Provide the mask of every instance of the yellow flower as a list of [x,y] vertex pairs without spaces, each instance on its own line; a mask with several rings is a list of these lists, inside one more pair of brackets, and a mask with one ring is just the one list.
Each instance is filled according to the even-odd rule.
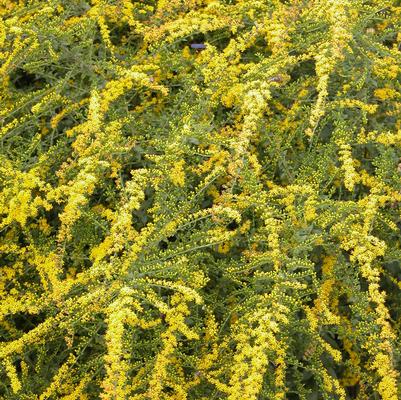
[[175,163],[170,173],[170,178],[174,185],[178,186],[183,187],[185,183],[185,173],[184,168],[185,162],[184,160],[180,160],[176,162]]
[[399,97],[400,95],[397,91],[391,88],[379,88],[374,91],[374,96],[380,100],[382,101],[389,100]]
[[13,393],[17,393],[22,389],[22,385],[18,377],[17,373],[16,368],[9,358],[6,358],[4,361],[6,372],[7,375],[10,380]]
[[354,165],[354,161],[352,155],[351,147],[349,144],[341,142],[339,146],[340,147],[339,152],[339,158],[342,163],[342,168],[344,175],[344,185],[349,191],[353,191],[355,185],[360,180],[359,176],[356,171]]

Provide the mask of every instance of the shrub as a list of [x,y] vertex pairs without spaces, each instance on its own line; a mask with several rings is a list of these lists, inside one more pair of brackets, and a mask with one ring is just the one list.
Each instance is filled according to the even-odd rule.
[[0,308],[0,395],[5,399],[308,399],[372,399],[397,400],[401,394],[400,382],[401,276],[400,264],[401,144],[401,5],[399,1],[293,0],[176,0],[164,1],[94,0],[2,1],[0,7],[1,100],[0,105],[0,247],[1,251]]

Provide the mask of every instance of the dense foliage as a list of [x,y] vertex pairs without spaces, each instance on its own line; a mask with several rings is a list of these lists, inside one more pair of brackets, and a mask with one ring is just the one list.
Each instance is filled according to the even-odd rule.
[[401,2],[385,0],[94,0],[0,1],[0,395],[1,399],[177,399],[306,399],[373,399],[396,400],[400,398],[401,339]]

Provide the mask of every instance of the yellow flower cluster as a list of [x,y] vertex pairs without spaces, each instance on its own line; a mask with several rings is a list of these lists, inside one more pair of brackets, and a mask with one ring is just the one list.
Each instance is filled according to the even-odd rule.
[[[163,388],[168,385],[176,391],[180,392],[179,386],[169,379],[168,367],[176,364],[174,353],[178,346],[177,334],[182,334],[189,340],[194,340],[199,339],[198,334],[190,329],[185,322],[185,317],[189,315],[189,310],[186,302],[191,299],[181,293],[177,293],[171,297],[171,308],[165,310],[165,319],[168,326],[166,331],[161,335],[162,345],[162,349],[158,354],[156,358],[152,376],[150,377],[149,386],[147,393],[147,397],[152,399],[161,397]],[[177,398],[181,398],[178,394]]]
[[176,162],[175,162],[170,174],[171,180],[176,186],[178,186],[183,187],[185,183],[185,172],[184,170],[185,160],[180,160]]
[[110,234],[97,246],[92,249],[91,254],[91,258],[96,262],[101,261],[105,256],[122,250],[126,244],[134,240],[137,236],[137,232],[132,225],[132,212],[139,209],[144,198],[144,187],[147,181],[146,176],[146,171],[135,170],[137,171],[132,171],[133,179],[127,182],[125,186],[125,196],[120,208],[114,213],[110,210],[106,210],[101,213],[112,222],[111,223]]
[[381,380],[378,386],[379,392],[384,400],[395,400],[398,398],[397,383],[399,380],[399,375],[395,371],[392,366],[393,363],[388,354],[379,353],[375,356],[372,368],[377,370],[379,377],[380,375]]
[[[251,400],[257,399],[263,382],[263,377],[266,371],[269,360],[268,354],[278,354],[279,359],[275,361],[277,363],[276,378],[278,381],[279,395],[275,398],[282,398],[281,387],[280,383],[282,374],[285,370],[285,364],[280,356],[282,353],[282,346],[277,338],[279,330],[279,323],[286,323],[287,319],[285,315],[287,309],[283,306],[276,303],[275,316],[272,315],[262,308],[256,310],[248,317],[253,329],[249,330],[245,326],[240,327],[234,338],[237,344],[237,351],[233,359],[232,373],[228,390],[228,399],[233,400],[246,398]],[[261,302],[266,301],[262,297]]]
[[378,77],[384,79],[396,79],[400,71],[400,67],[398,62],[396,59],[396,53],[391,56],[387,56],[382,58],[376,58],[373,67],[373,73]]
[[138,318],[135,313],[130,307],[141,310],[141,308],[130,295],[132,290],[126,288],[122,288],[119,297],[109,306],[108,319],[108,327],[105,339],[107,344],[107,354],[105,357],[107,377],[102,384],[104,390],[101,396],[102,399],[110,399],[116,400],[125,397],[127,381],[127,374],[129,369],[129,365],[127,361],[127,351],[124,345],[124,324],[128,322],[132,325],[138,324]]
[[47,210],[50,210],[52,206],[45,198],[39,195],[32,195],[36,190],[47,190],[47,185],[41,179],[38,172],[35,168],[27,172],[19,172],[12,169],[12,164],[0,166],[0,173],[7,177],[8,186],[4,187],[1,193],[0,208],[0,214],[5,215],[0,223],[0,227],[4,227],[10,224],[14,221],[18,222],[23,227],[27,222],[28,218],[36,217],[38,213],[38,209],[42,207]]
[[21,390],[22,386],[17,374],[16,368],[9,358],[6,358],[4,361],[6,372],[11,384],[11,386],[13,393],[17,393]]
[[76,356],[70,355],[66,362],[58,369],[57,373],[53,376],[51,384],[47,387],[45,391],[39,396],[39,400],[45,400],[50,398],[56,394],[66,392],[70,386],[70,374],[74,373],[73,365],[76,363]]
[[344,52],[349,48],[348,44],[352,37],[352,20],[349,16],[347,10],[348,6],[347,1],[343,0],[338,1],[332,0],[324,0],[319,2],[320,4],[321,17],[327,18],[329,25],[330,42],[325,42],[315,57],[316,67],[316,74],[318,78],[317,91],[318,89],[318,96],[315,104],[311,112],[309,123],[310,127],[306,129],[306,133],[309,137],[313,135],[319,121],[325,115],[325,105],[329,87],[330,75],[338,63],[345,57]]
[[339,148],[339,158],[342,164],[342,168],[344,176],[344,184],[347,189],[352,192],[354,189],[355,184],[357,184],[359,180],[359,176],[355,169],[354,162],[352,155],[352,149],[350,145],[346,143],[340,143]]
[[374,96],[380,100],[382,101],[395,99],[396,98],[400,96],[400,95],[395,89],[389,88],[379,88],[374,91]]
[[385,244],[370,234],[372,223],[377,212],[377,208],[383,205],[386,197],[380,197],[372,194],[370,197],[361,201],[365,216],[362,227],[355,226],[351,227],[351,233],[347,238],[343,240],[342,246],[347,250],[352,249],[351,260],[354,260],[360,264],[363,277],[368,281],[369,289],[368,287],[369,299],[376,304],[376,310],[377,318],[376,322],[381,330],[379,335],[381,340],[379,347],[369,350],[375,353],[375,359],[381,358],[381,363],[374,362],[372,368],[376,368],[381,379],[378,389],[383,398],[393,399],[397,391],[396,384],[395,384],[398,374],[394,368],[390,359],[391,349],[390,340],[395,338],[394,333],[389,322],[390,318],[389,312],[385,304],[385,293],[379,290],[380,273],[378,269],[374,264],[375,259],[383,255],[385,251]]

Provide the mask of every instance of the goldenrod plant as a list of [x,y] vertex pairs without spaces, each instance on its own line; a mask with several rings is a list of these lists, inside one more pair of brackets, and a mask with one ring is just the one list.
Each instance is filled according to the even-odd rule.
[[397,400],[401,398],[401,6],[400,0],[1,0],[0,11],[0,398],[7,400],[169,400],[319,400]]

